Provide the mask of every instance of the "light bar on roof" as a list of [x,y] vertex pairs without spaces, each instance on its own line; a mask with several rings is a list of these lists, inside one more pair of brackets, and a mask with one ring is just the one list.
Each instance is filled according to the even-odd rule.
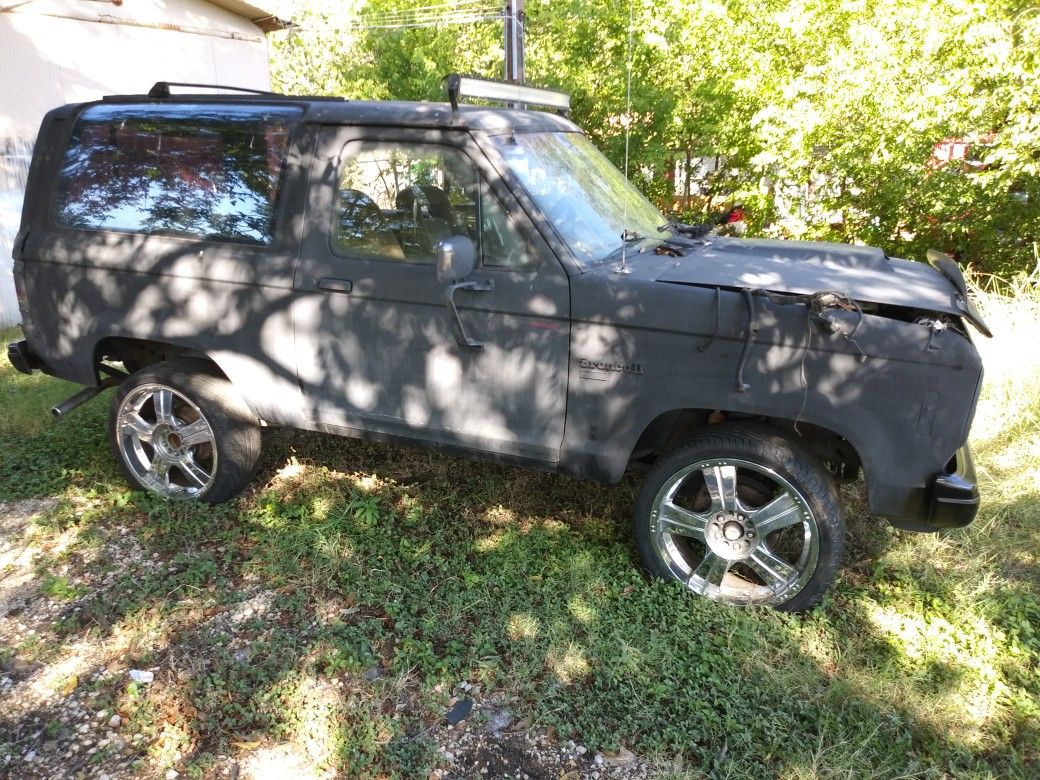
[[454,106],[460,97],[466,97],[514,103],[532,104],[554,108],[563,111],[570,111],[570,98],[568,94],[541,88],[505,82],[481,79],[451,73],[447,78],[447,86],[449,97]]

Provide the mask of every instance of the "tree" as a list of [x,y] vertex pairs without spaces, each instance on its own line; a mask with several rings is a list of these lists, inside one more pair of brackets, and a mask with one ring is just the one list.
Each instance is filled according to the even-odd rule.
[[[707,185],[711,194],[748,203],[754,229],[770,234],[872,243],[895,255],[919,258],[931,247],[951,252],[980,269],[1008,273],[1031,268],[1040,231],[1040,12],[1032,0],[766,0],[753,4],[706,0],[632,1],[531,0],[527,7],[527,74],[531,81],[572,93],[572,117],[619,167],[625,161],[626,63],[632,62],[629,167],[631,178],[664,208],[672,205],[674,167],[703,156],[719,156],[726,165]],[[377,0],[330,9],[307,0],[297,17],[303,28],[274,41],[274,80],[284,89],[367,98],[442,99],[441,76],[454,70],[500,79],[502,68],[501,20],[489,19],[432,27],[357,26],[359,20],[430,18],[426,0]],[[968,157],[941,162],[935,152],[954,139],[967,142]]]

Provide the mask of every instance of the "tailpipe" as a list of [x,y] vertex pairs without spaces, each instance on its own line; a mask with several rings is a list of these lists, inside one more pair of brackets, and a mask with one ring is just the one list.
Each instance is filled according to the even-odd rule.
[[101,370],[110,375],[96,386],[86,387],[76,393],[64,401],[52,407],[51,412],[55,418],[62,418],[83,404],[91,400],[104,391],[119,384],[126,378],[127,374],[103,364]]

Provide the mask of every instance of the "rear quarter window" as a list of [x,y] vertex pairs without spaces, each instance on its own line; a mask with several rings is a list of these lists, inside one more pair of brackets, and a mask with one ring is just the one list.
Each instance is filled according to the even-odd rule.
[[283,169],[292,130],[303,109],[296,106],[278,106],[189,104],[155,106],[150,105],[99,105],[88,108],[78,118],[62,164],[58,192],[57,222],[63,226],[91,230],[109,230],[260,244],[271,244]]

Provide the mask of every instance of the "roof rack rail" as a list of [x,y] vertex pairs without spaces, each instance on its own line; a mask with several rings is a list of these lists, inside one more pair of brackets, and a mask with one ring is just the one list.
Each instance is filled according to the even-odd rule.
[[514,83],[479,78],[453,73],[444,77],[443,81],[453,112],[457,113],[459,97],[469,97],[524,105],[532,104],[556,109],[561,114],[566,116],[570,109],[570,95],[566,93]]
[[[194,87],[212,90],[228,90],[233,92],[242,93],[242,97],[256,97],[286,101],[316,101],[345,102],[345,98],[341,96],[309,95],[292,95],[250,88],[225,85],[179,82],[160,81],[155,83],[146,95],[150,99],[166,99],[176,97],[188,97],[184,94],[174,96],[169,87]],[[135,96],[119,95],[106,95],[103,99],[107,101],[119,101]],[[234,97],[229,95],[221,95],[217,93],[207,94],[202,97]]]
[[198,83],[160,81],[155,83],[148,93],[148,97],[161,99],[172,97],[170,87],[194,87],[198,88],[227,90],[232,91],[253,94],[266,97],[286,97],[282,94],[269,91],[234,86]]

